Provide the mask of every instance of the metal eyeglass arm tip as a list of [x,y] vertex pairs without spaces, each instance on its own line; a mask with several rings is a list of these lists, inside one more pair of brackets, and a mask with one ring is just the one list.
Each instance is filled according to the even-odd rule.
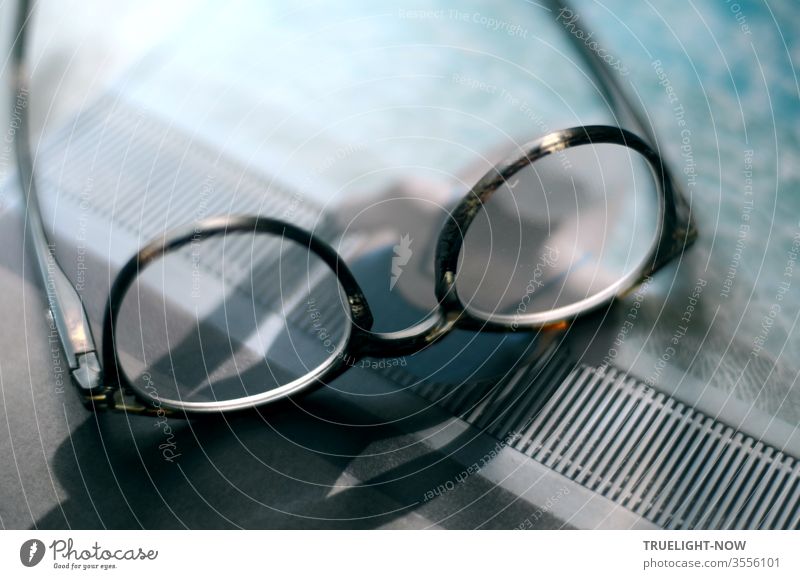
[[53,254],[53,244],[49,242],[43,226],[34,176],[34,164],[31,154],[28,115],[28,76],[24,66],[27,30],[31,14],[29,1],[23,0],[19,4],[17,20],[17,38],[11,53],[11,80],[13,93],[12,110],[17,119],[18,126],[14,134],[14,144],[19,177],[26,204],[26,228],[30,235],[38,269],[45,287],[51,324],[56,331],[66,357],[73,383],[85,394],[89,395],[102,390],[102,373],[90,325],[81,298],[59,265]]

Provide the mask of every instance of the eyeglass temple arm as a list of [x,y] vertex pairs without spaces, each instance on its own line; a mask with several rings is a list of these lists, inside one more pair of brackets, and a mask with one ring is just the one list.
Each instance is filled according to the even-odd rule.
[[26,203],[26,229],[29,233],[47,299],[52,324],[57,333],[69,366],[73,381],[86,395],[101,389],[101,371],[91,330],[81,298],[55,258],[54,245],[50,243],[44,228],[34,176],[34,165],[31,153],[28,113],[29,89],[25,58],[27,32],[31,18],[30,0],[19,0],[16,33],[11,56],[12,118],[16,118],[18,126],[14,134],[14,143],[20,183]]
[[[597,83],[597,87],[603,94],[615,116],[615,120],[620,127],[628,128],[643,137],[653,148],[657,149],[657,141],[651,125],[647,120],[646,116],[625,91],[606,62],[601,59],[598,54],[586,45],[582,38],[586,38],[587,32],[582,26],[579,18],[575,17],[569,21],[569,25],[577,32],[582,34],[567,34],[568,40],[582,57],[584,64],[588,67]],[[571,17],[577,14],[566,0],[550,0],[549,3],[557,14],[555,18]]]
[[[619,126],[623,128],[628,128],[645,139],[651,147],[661,155],[661,151],[652,126],[645,112],[628,94],[606,62],[581,39],[587,37],[587,31],[581,26],[580,19],[575,17],[568,23],[583,34],[567,34],[569,40],[581,56],[596,80],[599,88],[607,100]],[[692,217],[692,211],[683,187],[672,175],[668,167],[664,166],[665,178],[670,182],[663,185],[671,192],[671,205],[665,213],[669,222],[665,228],[671,237],[662,247],[652,270],[656,270],[697,239],[698,233]],[[577,14],[567,0],[548,0],[558,19],[563,16],[571,17]]]

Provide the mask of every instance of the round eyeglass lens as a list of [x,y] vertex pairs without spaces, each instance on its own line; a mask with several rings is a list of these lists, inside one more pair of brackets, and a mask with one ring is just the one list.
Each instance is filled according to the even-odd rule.
[[143,269],[127,291],[119,310],[116,335],[120,366],[139,395],[162,406],[203,411],[251,406],[304,389],[321,371],[346,359],[345,350],[351,327],[346,298],[334,272],[312,250],[279,235],[236,233],[194,240],[172,253],[166,254]]
[[589,303],[644,267],[654,248],[659,220],[659,199],[655,181],[645,159],[632,149],[614,144],[592,144],[563,149],[531,163],[505,181],[484,204],[466,233],[460,255],[456,285],[457,292],[468,313],[477,318],[515,325],[543,323],[581,303]]

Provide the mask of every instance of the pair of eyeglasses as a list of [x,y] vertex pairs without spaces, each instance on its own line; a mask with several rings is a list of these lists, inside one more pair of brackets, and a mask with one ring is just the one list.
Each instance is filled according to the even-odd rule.
[[[570,36],[620,124],[634,128],[640,135],[618,126],[590,125],[556,131],[521,146],[516,154],[491,168],[450,210],[439,233],[433,258],[436,307],[417,323],[401,331],[375,332],[373,314],[364,292],[341,254],[315,233],[280,219],[259,215],[208,218],[166,233],[142,247],[121,269],[111,287],[104,313],[101,345],[97,349],[80,295],[52,255],[39,207],[25,106],[18,107],[19,127],[15,134],[19,175],[27,203],[27,225],[48,299],[48,306],[76,387],[89,407],[147,414],[169,412],[187,415],[242,410],[300,396],[330,382],[365,359],[394,360],[426,349],[457,329],[479,332],[518,332],[567,327],[571,320],[609,304],[631,291],[690,245],[697,236],[688,204],[659,153],[653,133],[604,62],[574,34]],[[491,269],[493,235],[469,242],[469,232],[492,225],[486,219],[487,210],[499,196],[525,196],[525,187],[517,188],[520,176],[533,169],[526,180],[541,185],[543,216],[557,210],[550,205],[578,196],[582,186],[573,179],[562,180],[563,190],[550,191],[535,168],[572,150],[584,150],[583,161],[611,171],[614,154],[647,167],[649,187],[637,180],[633,207],[652,206],[654,220],[633,260],[630,239],[621,267],[605,257],[606,236],[593,245],[591,235],[605,226],[596,213],[576,213],[581,219],[569,220],[577,238],[591,240],[580,251],[571,243],[517,249],[537,254],[541,258],[532,272],[523,273],[516,299],[500,307],[497,301],[482,302],[479,290],[466,289],[462,283],[472,255],[490,256],[478,279],[506,298],[513,283]],[[266,284],[257,284],[251,271],[239,272],[238,281],[249,281],[252,304],[273,298],[279,300],[278,318],[243,332],[233,327],[248,307],[224,304],[221,310],[201,301],[202,266],[243,250],[252,256],[264,246],[273,252],[266,266]],[[148,322],[140,306],[153,296],[153,288],[165,287],[167,274],[181,276],[197,303],[193,307],[197,317],[222,313],[225,322],[203,335],[190,323],[179,329],[177,345],[166,339],[165,355],[154,363],[151,355],[136,356],[122,346],[126,331],[143,347],[155,339],[147,333],[152,324],[172,327],[165,300]],[[25,38],[31,16],[29,4],[22,1],[13,56],[16,104],[29,98],[25,62]],[[221,352],[247,349],[261,351],[266,341],[276,348],[270,358],[249,360],[247,384],[241,379],[242,367],[225,368],[223,363],[210,362],[204,348]],[[291,316],[304,318],[304,334],[278,337]],[[289,272],[305,272],[305,281],[284,292]],[[173,369],[177,358],[190,365],[188,375],[178,380]],[[632,207],[618,202],[604,205],[606,214],[628,211]],[[216,240],[222,244],[216,252],[200,251],[203,245]],[[167,261],[177,256],[183,258],[183,266]],[[308,344],[315,346],[315,354],[307,357]],[[251,318],[263,317],[253,306]],[[625,234],[624,218],[616,227]],[[562,3],[552,3],[556,10],[566,9]]]

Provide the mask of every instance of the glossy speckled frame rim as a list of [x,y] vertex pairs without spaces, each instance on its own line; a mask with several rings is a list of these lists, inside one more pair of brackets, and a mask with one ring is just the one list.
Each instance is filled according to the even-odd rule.
[[154,401],[145,389],[140,389],[125,371],[120,361],[116,338],[119,316],[125,297],[138,276],[153,262],[190,244],[198,243],[213,237],[241,233],[247,233],[280,236],[308,249],[320,258],[334,273],[347,301],[351,323],[344,338],[323,362],[311,371],[288,383],[261,393],[235,399],[204,402],[195,402],[158,397],[158,405],[168,409],[194,413],[236,411],[266,404],[294,396],[315,386],[319,386],[345,369],[356,327],[362,333],[372,328],[373,317],[362,291],[350,270],[332,247],[308,231],[283,221],[259,216],[226,216],[202,220],[189,227],[168,232],[162,237],[147,244],[122,267],[112,286],[104,315],[102,353],[105,383],[114,382],[124,390],[132,391],[139,401],[152,406]]
[[[523,154],[511,156],[486,173],[462,199],[442,228],[436,248],[436,297],[446,310],[459,313],[471,319],[469,326],[498,331],[520,328],[535,329],[567,321],[607,304],[616,297],[623,295],[661,267],[668,260],[682,251],[685,245],[692,242],[696,236],[688,216],[681,211],[681,204],[677,202],[673,181],[663,161],[656,151],[634,133],[621,128],[602,125],[588,125],[556,131],[522,146]],[[574,147],[602,144],[618,145],[634,150],[647,161],[655,182],[658,196],[658,214],[656,228],[646,255],[636,267],[606,288],[577,302],[542,312],[523,315],[491,314],[468,310],[459,297],[456,286],[458,262],[466,233],[476,216],[497,190],[522,169],[551,154]]]
[[[159,405],[174,410],[193,413],[234,411],[270,403],[310,391],[332,379],[348,368],[348,362],[367,356],[386,357],[416,352],[437,341],[456,328],[495,331],[531,330],[565,322],[605,305],[637,285],[683,247],[686,238],[675,234],[686,227],[675,201],[671,179],[660,157],[645,141],[628,131],[615,127],[597,125],[577,127],[554,132],[526,145],[521,156],[514,156],[489,171],[459,203],[440,231],[435,254],[436,285],[435,290],[439,306],[430,316],[415,326],[398,332],[372,333],[373,317],[365,297],[354,276],[335,250],[312,233],[280,220],[257,216],[238,216],[207,219],[185,229],[170,232],[145,246],[122,268],[112,287],[106,310],[103,335],[103,357],[106,380],[113,379],[124,389],[132,390],[140,401],[147,403],[148,393],[138,388],[121,367],[115,341],[119,311],[126,294],[139,274],[152,262],[189,244],[215,236],[243,232],[281,236],[301,245],[317,255],[335,274],[347,298],[351,323],[346,338],[322,364],[308,373],[280,387],[243,398],[210,402],[196,402],[159,398]],[[581,301],[520,320],[513,316],[482,317],[467,311],[456,292],[457,266],[465,235],[476,216],[495,191],[517,172],[550,154],[573,147],[599,144],[619,145],[634,150],[647,160],[656,183],[659,198],[658,221],[649,250],[638,267],[605,289]]]

